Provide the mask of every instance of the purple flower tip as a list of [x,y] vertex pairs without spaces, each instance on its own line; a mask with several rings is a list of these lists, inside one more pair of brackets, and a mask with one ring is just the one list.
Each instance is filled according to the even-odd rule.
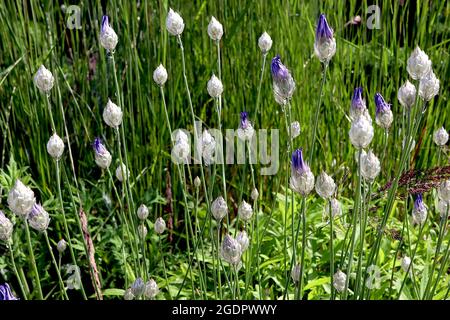
[[384,99],[380,93],[376,93],[375,96],[376,112],[377,116],[380,112],[384,112],[390,110],[390,105],[387,103],[386,103]]
[[248,117],[248,113],[244,111],[240,113],[241,122],[239,123],[241,123],[241,127],[242,129],[246,129],[248,127],[249,123]]
[[98,153],[102,150],[103,146],[101,139],[98,137],[97,136],[94,140],[94,142],[92,144],[93,149]]
[[103,33],[105,26],[109,26],[109,22],[107,14],[106,16],[105,14],[102,18],[101,28],[101,32]]
[[317,25],[316,34],[316,40],[318,40],[324,38],[330,39],[333,38],[333,29],[330,28],[324,14],[321,14]]
[[2,285],[0,285],[0,301],[5,300],[18,300],[12,293],[10,288],[8,284],[6,283]]
[[302,148],[298,148],[300,149],[295,150],[292,155],[291,166],[292,164],[292,169],[301,174],[302,173],[308,169],[308,167],[305,163],[303,159]]
[[363,90],[362,87],[357,87],[356,89],[355,87],[354,93],[352,99],[352,108],[357,109],[363,109],[365,106],[364,99],[363,101],[362,94]]
[[414,207],[417,209],[415,210],[420,209],[424,206],[423,202],[423,199],[422,194],[417,194],[414,204]]
[[288,69],[284,66],[279,55],[277,55],[272,59],[271,68],[271,72],[274,79],[279,80],[283,80],[287,78],[289,74],[289,73]]

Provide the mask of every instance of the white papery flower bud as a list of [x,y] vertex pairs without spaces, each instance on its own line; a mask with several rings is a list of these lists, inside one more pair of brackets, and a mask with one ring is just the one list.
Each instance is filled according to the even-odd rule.
[[345,287],[347,276],[345,273],[340,270],[338,270],[333,276],[333,285],[338,292],[343,292],[345,289]]
[[401,105],[407,108],[411,108],[414,105],[416,96],[416,89],[414,85],[408,80],[406,80],[404,84],[399,88],[398,93],[398,99]]
[[149,210],[147,206],[145,204],[141,204],[138,209],[137,211],[137,215],[140,220],[142,221],[146,220],[149,214]]
[[224,260],[229,263],[235,266],[239,264],[242,252],[241,247],[238,241],[234,239],[229,235],[226,235],[222,243],[221,250],[221,255]]
[[450,180],[446,180],[441,182],[438,188],[438,195],[439,199],[444,200],[442,201],[450,202]]
[[121,125],[122,121],[123,113],[120,107],[112,102],[109,98],[106,106],[103,112],[103,118],[106,124],[112,128],[116,128]]
[[211,206],[211,211],[214,218],[218,221],[222,220],[227,214],[228,213],[228,209],[227,204],[225,200],[222,196],[220,196],[214,200]]
[[7,202],[10,210],[15,214],[21,218],[25,219],[31,211],[36,201],[34,193],[30,188],[26,186],[18,179],[17,179],[14,186],[10,191],[8,195]]
[[299,175],[291,175],[290,180],[290,188],[294,191],[304,196],[308,195],[312,190],[314,188],[314,184],[315,178],[311,171],[307,171]]
[[251,194],[252,201],[253,199],[255,202],[258,198],[259,197],[259,193],[257,189],[255,188],[253,188]]
[[155,221],[154,228],[155,232],[159,234],[161,234],[165,231],[166,227],[166,224],[162,217],[160,217]]
[[[119,181],[122,182],[126,181],[129,178],[130,174],[129,170],[128,169],[125,164],[122,163],[122,164],[117,167],[115,173],[116,176]],[[122,175],[125,174],[125,177]]]
[[215,152],[216,144],[214,137],[206,130],[204,130],[202,136],[201,142],[202,150],[202,156],[204,160],[205,165],[209,165],[214,161],[213,157]]
[[67,246],[67,242],[63,239],[61,239],[57,244],[57,249],[60,254],[61,254],[66,250]]
[[223,27],[221,23],[213,16],[212,17],[208,26],[208,29],[207,29],[209,37],[213,40],[218,41],[222,38],[223,34]]
[[95,154],[95,161],[98,166],[103,169],[107,169],[110,165],[112,160],[112,157],[110,153],[106,148],[101,141],[101,139],[97,137],[94,141],[93,146],[92,144]]
[[242,254],[248,247],[250,241],[247,233],[244,229],[243,231],[239,231],[236,236],[236,240],[240,245]]
[[47,150],[50,156],[53,158],[57,160],[61,157],[64,151],[64,143],[62,139],[55,133],[50,137],[50,138],[47,144]]
[[330,202],[331,204],[331,213],[333,218],[335,218],[342,215],[342,207],[340,201],[335,198],[331,198],[330,201],[327,202],[325,208],[324,217],[326,217],[327,218],[323,220],[325,220],[329,219],[330,207]]
[[263,54],[265,54],[271,49],[273,42],[270,36],[267,32],[264,32],[260,37],[258,40],[258,45],[261,50]]
[[170,8],[169,11],[168,15],[166,19],[166,28],[169,33],[175,36],[181,35],[184,29],[184,22],[180,14],[174,11]]
[[157,85],[162,86],[164,85],[168,78],[168,74],[166,69],[161,63],[154,71],[153,75],[153,79]]
[[54,84],[54,78],[51,72],[47,69],[46,69],[44,65],[41,65],[36,73],[34,77],[34,82],[40,91],[44,93],[48,93],[52,88]]
[[48,227],[50,220],[50,218],[48,212],[44,210],[44,208],[39,204],[34,204],[33,208],[28,216],[28,221],[31,227],[36,230],[40,232],[41,232],[45,231]]
[[220,96],[223,92],[223,85],[219,78],[217,77],[213,74],[207,84],[207,90],[210,96],[214,98],[216,98]]
[[301,265],[299,264],[297,264],[292,268],[291,273],[291,277],[294,282],[297,283],[299,282],[301,270]]
[[11,238],[13,230],[13,225],[11,221],[7,218],[1,210],[0,211],[0,240],[7,242]]
[[445,127],[441,127],[441,128],[434,132],[433,136],[433,140],[437,145],[441,147],[445,145],[448,142],[449,136],[448,132],[443,128]]
[[391,109],[387,109],[389,110],[386,110],[377,114],[376,115],[376,124],[382,128],[386,129],[387,130],[390,128],[392,123],[394,119],[393,114]]
[[352,122],[350,131],[349,132],[350,140],[354,147],[359,148],[364,148],[368,146],[372,140],[374,134],[374,130],[372,125],[365,116],[361,116]]
[[403,272],[408,272],[409,267],[410,269],[411,262],[411,258],[407,256],[404,256],[402,259],[401,264],[401,268],[405,271]]
[[113,52],[118,42],[118,36],[110,25],[108,20],[108,16],[103,16],[102,21],[100,35],[100,44],[107,50]]
[[414,50],[410,56],[407,61],[407,71],[413,79],[418,80],[422,78],[428,74],[431,70],[431,61],[428,57],[428,55],[417,46]]
[[376,156],[372,151],[373,150],[369,150],[368,152],[363,155],[361,155],[361,175],[366,179],[370,181],[373,181],[380,172],[381,168],[379,159]]
[[190,155],[190,148],[189,139],[186,133],[185,134],[182,130],[178,130],[176,133],[174,146],[172,150],[172,156],[174,161],[178,163],[187,163],[189,159],[188,159]]
[[133,300],[134,298],[134,294],[133,296],[132,290],[133,289],[129,288],[124,292],[124,300]]
[[300,130],[300,125],[298,121],[295,121],[291,123],[290,129],[291,139],[293,139],[299,136],[300,134],[301,128]]
[[154,279],[150,279],[145,285],[144,295],[149,299],[154,299],[159,292],[159,288],[155,280]]
[[194,180],[194,185],[197,189],[198,188],[201,186],[201,181],[199,177],[197,175]]
[[321,14],[319,18],[318,24],[316,30],[316,35],[314,45],[314,50],[315,54],[319,59],[322,63],[328,63],[335,54],[336,52],[336,41],[333,35],[333,29],[329,26],[324,14]]
[[142,224],[141,223],[138,227],[138,232],[139,236],[143,239],[145,239],[148,233],[148,230],[146,226]]
[[314,187],[314,183],[315,179],[307,163],[303,159],[302,149],[297,149],[292,153],[291,167],[290,188],[294,191],[304,196],[308,195]]
[[445,216],[450,217],[449,202],[440,199],[437,204],[437,206],[436,208],[439,213],[441,218],[444,218]]
[[322,171],[320,175],[317,178],[316,182],[315,187],[317,194],[323,198],[327,198],[326,199],[331,197],[335,191],[336,187],[336,185],[333,179],[328,175],[324,172]]
[[239,218],[246,222],[250,220],[253,214],[253,210],[251,205],[244,200],[243,200],[238,209],[238,212]]
[[433,71],[430,71],[425,77],[421,78],[419,85],[419,96],[426,101],[430,101],[432,99],[439,93],[440,83]]

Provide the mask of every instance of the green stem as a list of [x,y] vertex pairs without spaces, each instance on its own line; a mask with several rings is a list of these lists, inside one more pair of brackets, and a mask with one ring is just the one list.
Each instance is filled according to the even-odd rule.
[[[300,272],[299,285],[297,293],[297,300],[303,296],[303,278],[305,267],[305,254],[307,242],[306,241],[306,198],[305,196],[303,201],[304,201],[302,213],[301,217],[302,219],[302,251],[301,249]],[[306,280],[305,283],[306,285]]]
[[[364,209],[362,211],[364,215],[361,220],[360,241],[360,253],[358,259],[357,272],[356,281],[355,300],[358,296],[363,297],[360,294],[360,285],[365,286],[365,283],[361,283],[362,267],[362,258],[365,251],[365,246],[364,248],[366,231],[369,207],[371,199],[372,187],[372,182],[369,182],[368,192],[367,190],[368,195],[366,196],[363,195],[364,202],[363,205]],[[367,197],[368,199],[367,204],[366,201]]]
[[54,265],[58,278],[58,279],[60,286],[62,296],[67,300],[69,300],[67,293],[65,289],[64,283],[61,276],[59,266],[58,268],[58,263],[57,263],[53,253],[52,247],[51,247],[47,232],[48,231],[44,231],[44,236],[50,253],[53,265]]
[[32,246],[31,241],[30,233],[28,224],[27,219],[24,219],[27,242],[28,247],[32,266],[35,277],[37,291],[39,300],[43,300],[43,295],[38,271],[34,254]]
[[334,219],[332,211],[331,199],[328,200],[329,207],[330,227],[330,272],[331,292],[331,300],[335,300],[335,289],[332,282],[333,282],[334,270],[334,252],[333,239],[334,241],[333,219]]
[[326,74],[328,67],[328,63],[324,63],[324,69],[323,71],[321,84],[319,92],[319,98],[318,103],[316,107],[313,126],[312,144],[310,150],[308,163],[311,164],[312,162],[312,157],[314,153],[314,150],[317,132],[318,120],[322,99],[322,95],[325,82],[326,78]]
[[[186,67],[184,49],[182,42],[181,36],[179,34],[177,38],[181,50],[182,56],[182,62],[183,76],[187,95],[191,114],[194,133],[194,139],[198,139],[198,134],[196,125],[195,124],[195,113],[194,113],[192,101],[186,72]],[[201,177],[201,178],[203,185],[204,191],[207,207],[209,213],[210,202],[206,185],[206,182],[203,167],[204,166],[200,165]]]
[[[450,240],[449,240],[446,247],[443,260],[442,261],[441,266],[439,270],[438,275],[437,277],[434,285],[433,288],[430,293],[430,298],[433,297],[435,291],[443,273],[446,268],[448,260],[450,253]],[[447,218],[449,214],[449,211],[450,203],[447,203]]]
[[161,258],[163,266],[163,270],[166,283],[166,287],[169,294],[170,300],[173,300],[170,290],[169,283],[167,275],[166,267],[165,262],[164,254],[162,244],[161,236],[159,233],[159,244],[161,256]]
[[353,260],[354,249],[356,237],[357,218],[360,212],[361,192],[361,184],[362,180],[361,171],[361,159],[362,149],[359,149],[358,154],[358,182],[353,215],[353,228],[351,241],[349,257],[347,267],[347,275],[343,295],[343,299],[345,300],[347,299],[349,282],[351,275]]
[[442,218],[441,216],[440,223],[439,234],[435,252],[433,262],[431,269],[431,273],[429,276],[424,294],[423,299],[432,299],[432,296],[428,296],[429,290],[430,290],[430,286],[433,280],[434,271],[435,271],[436,264],[441,247],[443,238],[445,233],[444,231],[446,228],[448,219],[447,216],[443,216]]
[[[61,180],[60,167],[59,160],[56,160],[56,173],[57,179],[58,195],[60,203],[61,211],[63,219],[64,228],[67,240],[69,245],[69,249],[72,261],[72,262],[77,268],[78,270],[78,264],[77,264],[73,249],[70,235],[67,221],[64,206],[62,195],[61,186]],[[80,282],[80,288],[84,299],[87,300],[87,297],[82,282]]]
[[13,268],[15,274],[21,290],[24,300],[28,300],[26,292],[22,282],[19,274],[15,263],[14,252],[13,252],[14,250],[12,241],[10,241],[9,245],[11,261]]
[[262,125],[262,114],[260,111],[260,99],[262,84],[264,73],[266,61],[267,53],[263,53],[262,55],[263,59],[262,65],[259,82],[257,94],[256,107],[256,111],[255,116],[258,116],[259,122],[258,124],[260,129]]
[[[411,262],[407,269],[398,294],[398,299],[400,299],[401,294],[403,290],[407,278],[414,263],[414,259],[418,248],[419,246],[423,230],[425,226],[427,219],[426,219],[424,223],[420,226],[419,235],[418,233],[417,243],[411,257]],[[412,275],[412,278],[414,278],[414,275]]]
[[[421,110],[418,110],[418,116],[417,120],[414,124],[412,134],[407,136],[408,138],[402,151],[402,156],[393,181],[389,192],[386,206],[384,212],[383,218],[377,231],[377,235],[375,243],[372,247],[370,253],[368,262],[368,266],[372,264],[372,262],[377,260],[381,243],[381,241],[386,224],[393,207],[396,193],[399,184],[399,180],[405,166],[407,157],[411,150],[413,139],[416,135],[420,126],[421,121],[426,110],[426,102],[424,102]],[[418,102],[416,102],[417,107]]]

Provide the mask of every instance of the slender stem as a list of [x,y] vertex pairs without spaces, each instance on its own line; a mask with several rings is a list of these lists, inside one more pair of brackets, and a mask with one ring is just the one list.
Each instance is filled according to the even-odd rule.
[[[190,220],[188,209],[189,207],[186,193],[186,189],[183,177],[186,176],[182,174],[180,164],[177,163],[177,170],[180,182],[182,186],[182,190],[183,198],[185,206],[185,214],[186,228],[188,228]],[[172,130],[170,122],[166,103],[165,98],[163,86],[160,86],[160,91],[163,104],[166,121],[168,127],[172,142],[172,146],[174,146],[174,142],[172,140]],[[189,243],[188,230],[186,230],[187,234],[187,239],[188,250],[189,266],[181,286],[178,292],[177,297],[180,293],[182,288],[183,287],[187,276],[189,272],[192,275],[191,267],[192,265],[192,261],[190,253],[190,247]],[[194,253],[197,249],[198,243],[196,240],[194,243]],[[191,276],[191,282],[193,283],[192,276]],[[193,284],[192,285],[192,290],[194,288]]]
[[[58,97],[60,110],[63,120],[64,130],[66,141],[67,139],[67,144],[72,173],[73,173],[73,179],[75,186],[76,193],[82,208],[82,201],[80,196],[78,183],[75,169],[72,151],[71,146],[70,138],[64,111],[63,106],[61,94],[59,86],[56,86]],[[101,288],[99,288],[94,275],[93,269],[91,266],[90,270],[90,274],[93,285],[96,291],[97,297],[101,299]],[[75,210],[75,216],[80,230],[80,234],[83,234],[81,223],[78,214],[77,204],[73,201],[74,206]],[[82,235],[82,240],[84,251],[87,258],[88,256],[88,252],[87,243]],[[83,293],[85,288],[82,288]],[[56,128],[53,130],[56,131]],[[50,109],[50,103],[49,106]],[[71,195],[72,197],[72,191]]]
[[[360,240],[360,253],[358,259],[356,282],[355,299],[359,296],[362,297],[360,294],[360,285],[364,287],[365,283],[361,283],[362,267],[362,258],[365,252],[365,246],[364,248],[365,241],[366,229],[368,216],[368,212],[371,199],[372,187],[372,182],[369,182],[369,188],[368,186],[367,196],[363,196],[363,205],[364,209],[362,210],[363,214],[361,221]],[[367,197],[368,198],[367,205],[366,202]]]
[[67,300],[69,300],[67,293],[65,289],[64,283],[61,276],[60,272],[60,268],[59,268],[53,253],[52,247],[51,247],[47,232],[48,231],[44,231],[44,236],[50,253],[53,265],[54,265],[58,278],[58,279],[60,286],[62,296]]
[[[181,50],[182,56],[182,62],[183,76],[185,84],[191,114],[192,118],[192,122],[194,131],[194,139],[198,139],[198,134],[196,125],[195,124],[195,113],[194,113],[192,101],[188,82],[186,72],[186,67],[184,49],[182,42],[181,36],[179,34],[177,38]],[[201,178],[203,185],[204,191],[207,207],[209,212],[210,203],[208,195],[203,167],[204,166],[200,165],[201,177]]]
[[334,216],[333,218],[331,199],[328,200],[329,208],[330,229],[330,272],[331,292],[331,300],[335,300],[335,289],[332,282],[333,282],[334,270],[334,248],[333,243],[334,237],[333,222]]
[[313,127],[312,143],[308,159],[310,165],[312,162],[312,157],[314,153],[314,150],[317,132],[318,120],[322,99],[322,95],[325,82],[326,78],[326,74],[328,67],[328,63],[324,63],[324,69],[323,71],[321,84],[319,92],[319,97],[315,112]]
[[262,125],[262,116],[261,118],[262,113],[260,111],[260,99],[262,84],[264,73],[267,55],[267,53],[263,53],[262,55],[263,59],[262,65],[259,82],[257,94],[256,107],[256,111],[255,116],[258,116],[259,121],[258,125],[260,129]]
[[[220,153],[221,151],[221,158],[222,174],[222,178],[223,196],[226,203],[227,200],[227,195],[226,178],[225,161],[225,157],[223,151],[224,150],[223,145],[223,139],[222,137]],[[221,101],[222,97],[221,96],[217,99],[215,99],[217,107],[216,110],[217,116],[218,118],[219,130],[222,134],[222,130],[221,109]],[[227,214],[226,218],[227,220],[227,226],[229,226],[229,217]]]
[[[430,297],[433,297],[434,293],[441,278],[442,274],[446,269],[447,263],[450,253],[450,240],[449,240],[445,249],[444,257],[442,261],[441,266],[439,270],[438,275],[437,277],[434,285],[433,288],[430,293]],[[450,203],[447,202],[447,213],[446,211],[447,219],[449,215]]]
[[[72,262],[78,269],[78,266],[74,253],[73,249],[67,221],[62,197],[61,184],[61,180],[60,167],[59,160],[56,160],[56,173],[57,179],[58,195],[60,203],[61,211],[63,219],[64,228],[67,240],[69,245],[69,249],[72,261]],[[82,282],[80,282],[80,288],[84,299],[87,300],[87,297]]]
[[39,300],[44,300],[43,295],[38,271],[34,254],[32,246],[31,241],[30,233],[28,224],[27,219],[24,219],[27,242],[28,247],[32,266],[35,277],[37,291]]
[[27,295],[19,274],[15,263],[14,252],[13,252],[14,250],[12,240],[11,240],[9,244],[9,248],[12,266],[21,290],[24,300],[28,300]]
[[[368,265],[371,265],[373,261],[376,261],[379,253],[379,249],[381,244],[381,240],[383,236],[384,229],[394,204],[395,195],[399,184],[399,180],[405,166],[407,157],[411,150],[413,139],[416,135],[420,126],[421,121],[426,111],[426,107],[427,103],[425,101],[421,110],[418,110],[418,116],[417,120],[414,124],[413,129],[408,136],[405,146],[402,151],[402,156],[389,192],[386,206],[384,212],[383,218],[377,231],[377,236],[375,242],[370,252],[368,261]],[[416,102],[417,107],[418,102]]]
[[[126,272],[127,256],[125,251],[124,242],[125,244],[125,239],[124,235],[126,231],[130,244],[131,250],[135,264],[139,263],[138,262],[137,253],[135,252],[135,248],[133,244],[133,240],[128,221],[126,216],[124,207],[113,179],[109,166],[106,171],[107,171],[109,177],[113,187],[117,200],[118,200],[121,214],[122,226],[122,242],[121,240],[122,245],[123,261],[124,265],[123,265],[125,280],[126,284],[128,277],[126,276]],[[145,249],[144,254],[145,256]]]
[[[403,237],[406,225],[406,222],[408,218],[407,216],[404,220],[401,233],[400,235],[400,239],[395,252],[393,261],[392,266],[391,276],[390,280],[389,293],[390,297],[392,295],[392,291],[394,279],[395,267],[397,259],[397,255],[403,243]],[[364,296],[360,297],[363,298],[363,297]]]
[[166,270],[165,260],[164,253],[162,245],[161,235],[159,233],[159,244],[161,256],[161,258],[163,266],[163,270],[166,283],[166,287],[169,294],[170,299],[173,300],[170,290],[169,283]]
[[56,133],[56,129],[54,121],[51,107],[50,98],[50,93],[46,94],[46,100],[50,117],[51,122],[51,126],[53,133]]
[[[289,123],[288,118],[288,112],[287,108],[290,108],[290,104],[283,107],[283,112],[285,121],[285,125],[287,137],[286,156],[286,163],[285,184],[285,188],[284,219],[284,261],[285,279],[289,280],[288,267],[287,263],[288,261],[288,249],[287,240],[288,238],[287,233],[288,213],[289,209],[288,204],[289,177],[289,164],[291,152],[291,132]],[[287,286],[286,289],[287,291]]]
[[[304,197],[303,209],[302,212],[301,216],[302,222],[302,248],[301,252],[300,269],[300,275],[298,291],[297,295],[297,299],[301,298],[303,295],[303,278],[305,267],[305,254],[307,242],[306,241],[306,197]],[[306,285],[306,280],[305,283]]]
[[411,262],[407,269],[405,273],[405,276],[402,282],[398,295],[398,299],[400,299],[401,294],[403,290],[403,288],[406,282],[407,277],[411,270],[414,263],[414,259],[418,248],[420,243],[421,236],[427,220],[427,218],[424,223],[420,226],[419,235],[418,233],[417,243],[411,257]]
[[441,216],[440,223],[439,234],[435,252],[433,262],[431,269],[431,273],[429,276],[424,294],[423,299],[432,299],[432,297],[428,295],[430,288],[430,286],[433,281],[433,277],[438,257],[441,247],[443,238],[445,233],[444,231],[446,228],[447,223],[448,219],[447,216],[443,216],[442,218]]
[[219,297],[222,301],[223,297],[222,287],[221,278],[221,271],[220,256],[220,252],[219,248],[220,244],[220,221],[218,222],[217,231],[217,245],[216,250],[218,265],[217,272],[217,276],[219,291],[218,289]]
[[353,229],[351,241],[349,257],[347,265],[347,274],[344,291],[343,295],[343,299],[346,300],[347,298],[349,282],[351,275],[352,268],[353,262],[353,258],[354,250],[356,235],[357,218],[360,212],[361,192],[362,177],[361,174],[361,157],[362,151],[361,147],[358,151],[358,182],[353,215]]

